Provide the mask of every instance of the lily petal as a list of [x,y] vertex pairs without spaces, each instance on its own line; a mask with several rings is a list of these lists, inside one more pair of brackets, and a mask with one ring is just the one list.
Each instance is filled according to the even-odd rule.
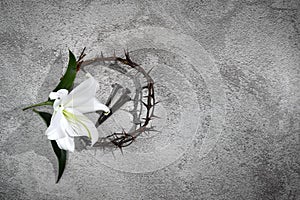
[[97,81],[92,77],[90,77],[72,90],[68,96],[62,100],[63,105],[66,107],[70,107],[75,108],[79,107],[83,104],[87,102],[91,99],[95,97],[96,92],[99,87],[99,85]]
[[75,146],[74,142],[74,138],[72,137],[67,137],[69,136],[62,138],[56,140],[57,143],[60,149],[68,150],[69,151],[74,152]]
[[49,140],[56,140],[67,136],[67,134],[64,127],[66,127],[68,124],[61,111],[59,111],[55,113],[52,115],[50,126],[47,129],[45,134],[46,134]]
[[73,117],[69,118],[68,116],[67,119],[71,128],[70,128],[66,130],[69,136],[73,137],[80,136],[86,136],[90,138],[93,146],[98,140],[98,132],[93,122],[85,116],[80,112],[75,109],[70,108],[66,108],[65,111],[73,115]]
[[73,108],[82,113],[96,112],[95,111],[101,110],[107,113],[111,112],[110,111],[110,109],[105,105],[101,103],[94,97],[88,100],[89,101],[84,102],[81,104]]
[[59,109],[59,105],[61,105],[61,99],[56,99],[53,104],[53,107],[54,111],[58,111]]
[[49,98],[52,100],[53,100],[64,97],[65,96],[68,94],[68,90],[64,89],[61,89],[56,92],[52,92],[49,94]]

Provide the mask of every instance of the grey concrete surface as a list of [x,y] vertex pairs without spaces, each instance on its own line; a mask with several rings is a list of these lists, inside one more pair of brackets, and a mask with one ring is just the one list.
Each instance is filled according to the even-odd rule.
[[[299,84],[300,58],[300,12],[298,0],[223,0],[160,1],[80,0],[19,1],[1,0],[0,25],[1,90],[0,97],[1,120],[0,133],[0,199],[137,199],[300,199],[300,146],[299,142],[300,120],[300,88]],[[66,65],[68,48],[78,55],[83,47],[87,47],[87,58],[91,58],[103,51],[105,55],[112,55],[114,49],[119,56],[127,47],[131,52],[132,58],[147,69],[156,66],[152,72],[156,85],[157,98],[161,100],[156,113],[162,117],[152,122],[161,132],[142,136],[129,147],[124,149],[123,156],[118,149],[104,150],[95,148],[81,149],[79,140],[76,152],[69,154],[67,167],[60,182],[55,185],[56,158],[44,133],[46,128],[42,121],[31,111],[22,112],[22,107],[45,100],[59,79]],[[100,81],[99,99],[104,102],[110,91],[110,84],[117,82],[132,88],[132,83],[124,76],[105,67],[95,66],[87,69]],[[114,128],[126,128],[131,119],[127,112],[121,111],[99,129],[100,135],[109,135]],[[124,110],[129,109],[130,105],[125,105]],[[83,79],[79,75],[78,82]]]

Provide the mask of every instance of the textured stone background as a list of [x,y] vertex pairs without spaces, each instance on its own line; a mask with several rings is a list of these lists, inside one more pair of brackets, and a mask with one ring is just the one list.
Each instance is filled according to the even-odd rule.
[[[241,1],[233,0],[150,1],[90,0],[64,1],[60,0],[40,1],[21,1],[1,0],[0,25],[1,88],[0,101],[1,106],[0,165],[0,199],[189,199],[300,199],[299,126],[300,114],[299,90],[300,52],[300,13],[298,0]],[[68,48],[78,54],[85,45],[89,58],[98,55],[101,49],[107,56],[115,50],[120,56],[123,49],[128,47],[134,59],[145,66],[157,66],[152,74],[157,83],[157,93],[162,102],[158,110],[163,119],[155,123],[162,133],[143,138],[124,151],[124,156],[114,149],[115,157],[99,149],[91,150],[79,150],[69,156],[68,165],[60,183],[55,185],[56,161],[48,140],[44,135],[45,125],[32,111],[23,112],[19,109],[27,105],[44,100],[57,81],[66,65]],[[110,72],[90,69],[99,78],[101,90],[107,89],[112,82],[123,80]],[[119,114],[120,123],[127,116]],[[106,93],[98,97],[104,102]],[[102,132],[108,131],[104,126]]]

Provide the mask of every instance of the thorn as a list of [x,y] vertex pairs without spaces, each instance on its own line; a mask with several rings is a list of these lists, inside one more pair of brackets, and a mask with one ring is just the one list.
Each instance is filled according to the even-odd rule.
[[161,133],[162,132],[155,129],[154,130],[154,126],[151,127],[146,129],[146,131],[151,132],[149,131],[153,132],[157,132]]
[[[103,53],[101,50],[101,56],[102,60],[104,58]],[[103,60],[103,64],[105,64],[104,60]]]
[[127,47],[127,52],[124,48],[124,53],[127,60],[129,58],[129,54],[128,49]]
[[124,48],[124,52],[125,51],[127,56],[129,57],[129,50],[127,45],[126,51]]
[[144,106],[148,108],[148,106],[144,101],[140,101],[142,102]]
[[148,76],[154,68],[156,66],[154,66],[147,72]]
[[144,89],[148,88],[148,85],[144,86],[141,88]]
[[117,145],[119,146],[118,147],[120,150],[122,155],[125,155],[123,153],[122,146]]
[[152,113],[151,118],[156,118],[160,119],[162,118],[157,116],[153,114]]
[[148,136],[150,134],[149,131],[144,131],[144,133]]
[[159,103],[161,103],[161,101],[158,101],[153,104],[156,105]]
[[134,76],[137,77],[141,76],[140,75],[140,73],[141,72],[137,71]]
[[162,132],[155,129],[151,129],[150,131],[160,133]]
[[151,120],[151,118],[147,117],[145,117],[141,119],[145,120]]

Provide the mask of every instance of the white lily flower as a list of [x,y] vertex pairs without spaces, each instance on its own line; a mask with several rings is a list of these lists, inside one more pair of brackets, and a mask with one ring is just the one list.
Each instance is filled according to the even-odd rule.
[[68,94],[68,90],[64,89],[61,89],[56,92],[51,92],[49,96],[50,99],[55,100],[53,105],[54,111],[52,116],[50,125],[46,131],[46,134],[49,140],[56,140],[59,148],[73,152],[75,147],[74,141],[74,137],[79,136],[88,136],[91,140],[92,145],[96,143],[98,139],[98,132],[93,122],[82,114],[92,112],[99,110],[109,113],[110,111],[108,107],[97,100],[95,96],[97,90],[99,86],[96,80],[89,74],[86,76],[90,77],[75,88]]

